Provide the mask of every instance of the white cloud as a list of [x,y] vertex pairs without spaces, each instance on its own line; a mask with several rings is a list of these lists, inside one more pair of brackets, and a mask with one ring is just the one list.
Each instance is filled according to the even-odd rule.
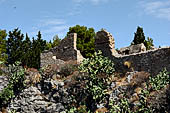
[[49,29],[44,29],[41,31],[45,34],[51,33],[55,33],[62,32],[68,29],[70,27],[66,25],[61,25],[59,26],[54,26],[47,28]]
[[35,37],[37,35],[38,31],[42,31],[41,32],[43,36],[46,40],[51,40],[54,35],[58,35],[61,38],[63,38],[66,34],[70,26],[71,25],[68,25],[64,19],[49,18],[45,18],[43,19],[37,20],[36,22],[37,24],[32,27],[32,31],[28,34],[32,37],[34,36]]
[[139,2],[140,5],[146,14],[156,16],[154,17],[163,18],[169,20],[170,20],[170,0],[166,0],[162,1],[163,0],[158,0],[156,1],[152,1],[148,2],[150,1],[145,1]]
[[61,19],[44,19],[39,21],[39,25],[37,26],[41,27],[52,26],[57,25],[61,25],[66,23],[65,20]]
[[[98,5],[102,3],[106,3],[111,0],[72,0],[72,1],[74,4],[72,9],[69,10],[71,11],[67,14],[70,16],[73,16],[81,14],[81,8],[83,4],[84,6],[85,2],[87,4]],[[116,1],[118,0],[114,0],[112,1]]]
[[73,2],[78,3],[88,2],[89,4],[89,2],[95,5],[96,5],[102,2],[108,2],[110,0],[72,0]]

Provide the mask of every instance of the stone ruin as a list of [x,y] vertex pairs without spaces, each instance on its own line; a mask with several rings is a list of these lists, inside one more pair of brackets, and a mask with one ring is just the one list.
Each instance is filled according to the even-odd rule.
[[120,54],[124,55],[136,53],[142,52],[146,51],[146,48],[144,44],[142,42],[141,44],[133,45],[131,45],[127,47],[119,48],[121,49],[117,52]]
[[42,53],[41,54],[41,67],[42,67],[49,64],[53,64],[64,63],[64,61],[74,60],[78,62],[77,63],[81,62],[84,59],[79,50],[77,50],[76,43],[77,39],[77,35],[76,33],[72,33],[67,36],[67,37],[63,39],[59,45],[59,46],[56,47],[49,50],[47,50]]
[[103,56],[105,56],[111,58],[113,57],[111,56],[114,56],[118,54],[116,50],[115,49],[115,42],[113,37],[110,33],[105,30],[102,30],[96,33],[95,42],[95,49],[96,51],[101,50],[103,54]]
[[[95,42],[95,49],[96,51],[101,50],[103,55],[104,56],[108,57],[112,60],[114,61],[116,67],[115,67],[117,71],[122,73],[125,71],[129,70],[124,64],[126,62],[130,62],[130,70],[132,71],[143,71],[151,73],[153,75],[157,74],[164,68],[166,68],[170,73],[170,47],[162,48],[146,51],[146,47],[142,44],[137,45],[133,45],[125,48],[121,48],[120,50],[116,50],[115,47],[115,42],[113,37],[110,33],[105,30],[101,30],[96,33]],[[73,60],[77,60],[75,61],[80,62],[84,59],[79,50],[77,50],[76,45],[77,35],[76,33],[72,33],[66,38],[62,40],[59,46],[43,52],[41,55],[41,67],[42,67],[48,64],[58,64],[63,62],[64,61]]]
[[[143,71],[148,72],[152,75],[158,74],[164,68],[166,68],[170,73],[170,47],[155,49],[147,51],[146,50],[146,46],[145,48],[144,44],[132,45],[128,47],[122,48],[120,50],[116,51],[115,48],[115,43],[113,38],[111,34],[104,30],[100,30],[102,31],[97,32],[95,40],[95,44],[96,50],[101,50],[103,54],[103,56],[109,57],[115,64],[116,71],[123,73],[127,71]],[[129,62],[130,66],[128,70],[127,66],[124,63],[127,62]]]

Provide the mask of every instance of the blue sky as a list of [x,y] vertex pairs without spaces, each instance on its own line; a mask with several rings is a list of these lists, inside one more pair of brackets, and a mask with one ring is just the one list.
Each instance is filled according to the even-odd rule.
[[134,32],[136,32],[137,26],[143,27],[144,31],[146,37],[150,37],[154,39],[154,44],[158,47],[159,45],[163,46],[170,45],[170,0],[0,0],[0,29],[5,29],[8,31],[18,27],[25,35],[26,31],[30,37],[35,37],[38,31],[40,30],[42,34],[44,39],[48,41],[52,39],[54,35],[58,34],[60,38],[64,37],[68,31],[69,27],[77,25],[77,24],[82,25],[89,27],[93,27],[97,33],[102,27],[112,34],[115,39],[116,48],[124,47],[130,45],[130,44],[134,37]]

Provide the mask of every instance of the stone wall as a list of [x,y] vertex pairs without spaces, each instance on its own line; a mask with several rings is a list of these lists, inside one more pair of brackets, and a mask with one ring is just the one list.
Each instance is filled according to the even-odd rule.
[[136,53],[128,55],[117,56],[113,56],[112,59],[115,62],[116,70],[120,72],[128,71],[127,66],[124,65],[125,62],[129,62],[130,64],[130,70],[133,71],[143,71],[148,72],[152,75],[156,75],[157,74],[164,68],[166,68],[170,73],[170,47],[165,47],[167,48],[161,48],[154,50],[147,51],[139,53]]
[[63,39],[59,45],[60,46],[58,46],[47,51],[45,51],[42,53],[41,54],[41,67],[42,67],[49,64],[58,64],[59,62],[72,60],[76,60],[78,63],[82,61],[83,60],[83,56],[81,54],[79,50],[77,50],[76,43],[77,39],[77,35],[76,33],[72,33],[67,36],[67,37]]
[[102,31],[98,31],[96,34],[95,41],[95,49],[96,51],[101,50],[104,56],[106,56],[110,58],[118,53],[117,52],[115,49],[115,42],[113,37],[110,33],[105,30],[100,30]]
[[124,55],[129,54],[137,53],[141,52],[146,51],[146,48],[144,44],[142,42],[141,44],[133,45],[131,45],[127,47],[120,48],[119,53],[120,54]]
[[[115,49],[115,42],[113,37],[110,33],[105,30],[102,30],[96,33],[95,42],[95,49],[96,51],[101,50],[103,54],[103,56],[109,57],[111,59],[115,62],[116,69],[117,71],[122,73],[130,70],[133,71],[143,71],[151,73],[153,75],[158,74],[165,66],[170,73],[170,47],[165,48],[161,48],[148,51],[141,51],[143,50],[137,51],[140,53],[129,53],[128,55],[124,55],[118,54],[116,50]],[[48,64],[60,64],[64,62],[65,61],[72,60],[76,60],[77,62],[81,62],[83,59],[82,55],[81,55],[79,50],[77,50],[76,45],[77,35],[76,33],[72,33],[66,38],[62,40],[59,46],[51,49],[47,51],[44,51],[41,55],[41,67]],[[124,65],[125,62],[129,62],[130,64],[130,69],[128,69],[126,65]],[[133,50],[136,51],[136,49]]]
[[[128,55],[124,54],[118,54],[116,50],[115,49],[115,43],[114,39],[110,33],[105,30],[100,30],[102,31],[97,32],[95,39],[95,50],[101,50],[103,55],[109,58],[114,61],[116,70],[121,73],[123,74],[128,71],[143,71],[151,73],[151,75],[154,75],[159,73],[165,66],[170,73],[170,47],[165,48],[161,48],[148,51],[147,52],[145,47],[142,47],[145,45],[139,44],[140,45],[135,45],[125,48],[125,50],[121,50],[126,52],[127,49],[128,51]],[[129,66],[126,65],[125,62],[128,63]]]

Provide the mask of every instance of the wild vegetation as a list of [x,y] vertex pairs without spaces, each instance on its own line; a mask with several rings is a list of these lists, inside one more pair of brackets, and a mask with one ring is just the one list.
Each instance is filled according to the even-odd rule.
[[[76,32],[78,36],[77,47],[81,51],[82,55],[86,58],[82,63],[78,65],[70,64],[64,65],[66,64],[61,65],[60,71],[61,79],[67,79],[71,74],[74,78],[74,72],[78,71],[78,76],[75,77],[75,85],[78,83],[81,88],[73,89],[69,92],[70,103],[65,104],[66,112],[71,113],[85,113],[98,112],[97,110],[98,106],[102,105],[104,107],[103,112],[114,113],[150,113],[167,112],[167,109],[163,108],[167,106],[162,105],[159,109],[149,102],[149,100],[152,96],[153,93],[161,91],[169,85],[170,77],[170,73],[165,69],[161,71],[158,75],[149,77],[148,81],[145,81],[145,87],[136,95],[139,97],[138,102],[135,106],[128,100],[130,100],[125,91],[120,99],[110,98],[110,91],[113,91],[110,87],[116,78],[122,78],[116,72],[114,62],[103,56],[102,55],[101,51],[97,52],[94,51],[94,40],[95,32],[93,28],[86,29],[88,28],[84,26],[75,25],[77,26],[70,27],[68,34],[71,33]],[[32,38],[31,41],[27,33],[25,38],[21,32],[18,28],[9,32],[7,40],[7,34],[5,30],[0,30],[0,67],[4,61],[7,72],[0,70],[0,74],[8,77],[9,81],[8,86],[4,88],[0,94],[0,107],[7,106],[12,98],[13,99],[18,94],[26,87],[25,82],[25,68],[30,67],[36,68],[42,70],[46,69],[40,69],[40,53],[46,49],[49,49],[56,46],[60,43],[61,39],[56,35],[53,40],[53,42],[48,42],[42,39],[40,31],[38,32],[37,39]],[[142,28],[138,27],[132,44],[144,43],[148,51],[153,45],[153,40],[149,36],[146,41]],[[47,77],[45,71],[39,71],[45,80]],[[54,72],[50,71],[49,70],[50,76],[57,73],[58,73],[56,68]],[[39,81],[40,83],[44,83],[44,81]],[[52,87],[50,90],[55,91]],[[168,96],[166,100],[170,99]]]
[[77,49],[80,50],[81,54],[83,55],[83,57],[87,58],[91,57],[94,53],[95,50],[93,49],[95,48],[94,45],[95,47],[94,42],[95,30],[92,28],[88,28],[84,26],[77,25],[73,27],[70,27],[69,29],[69,33],[68,31],[67,35],[71,33],[77,33],[77,38],[78,36],[77,41]]
[[[6,68],[7,70],[7,72],[3,72],[5,75],[6,76],[9,78],[9,82],[7,86],[7,88],[6,86],[0,94],[0,108],[7,105],[10,101],[10,99],[14,98],[16,94],[17,95],[25,86],[25,81],[24,83],[25,77],[25,70],[20,64],[22,63],[18,62],[14,62],[16,63],[12,65],[8,65],[10,66]],[[1,63],[2,65],[2,62]]]

